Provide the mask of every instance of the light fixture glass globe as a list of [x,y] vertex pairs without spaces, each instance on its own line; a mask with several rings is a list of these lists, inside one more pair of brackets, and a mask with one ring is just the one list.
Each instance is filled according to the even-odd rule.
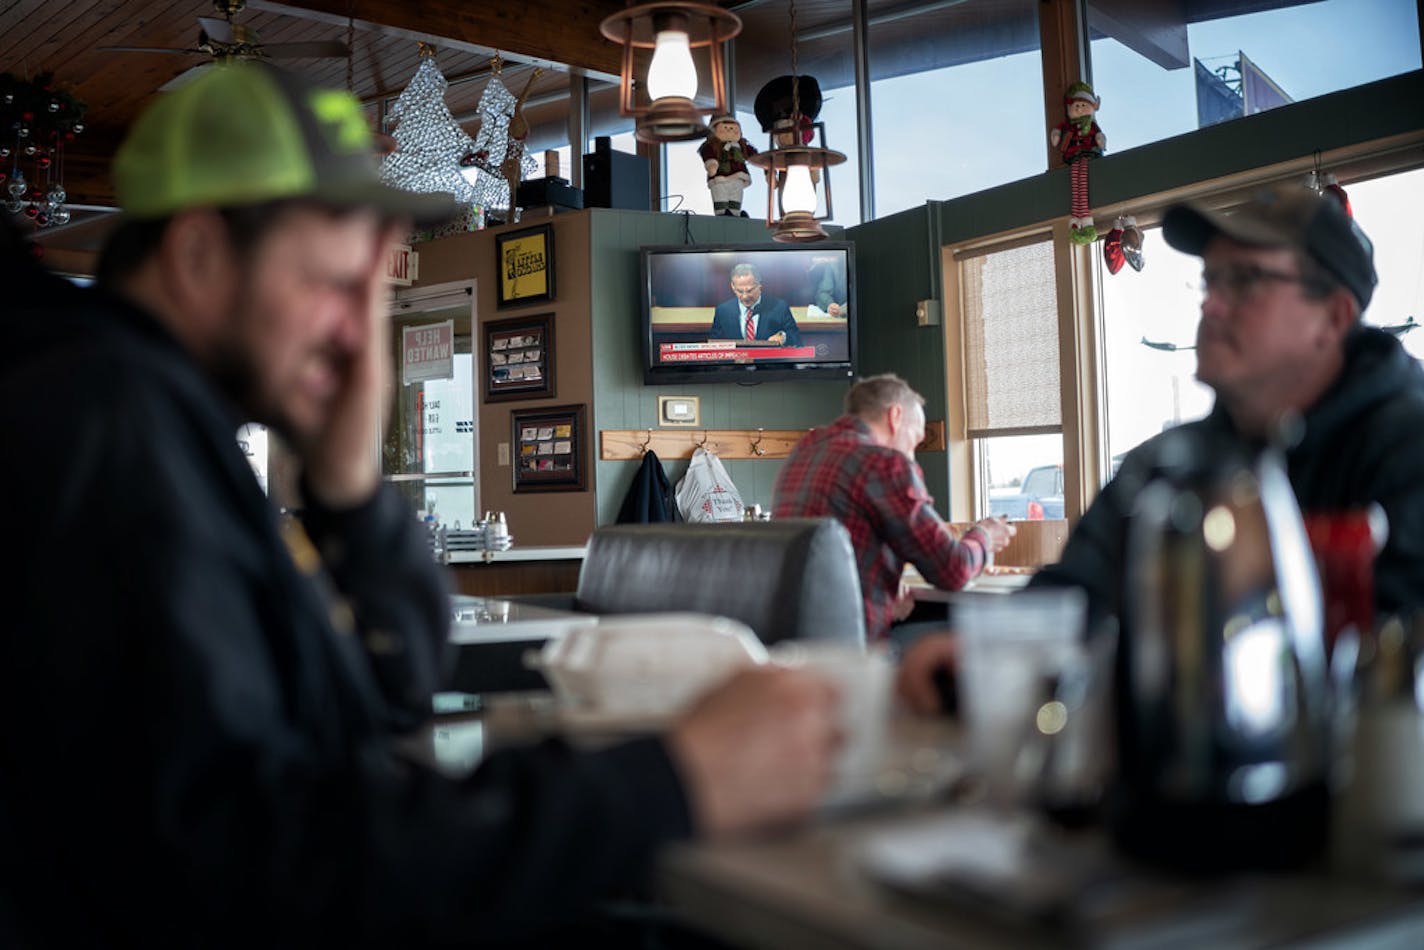
[[697,91],[698,79],[691,52],[689,36],[686,31],[664,30],[657,33],[655,49],[648,70],[646,85],[651,99],[656,100],[671,97],[693,99]]
[[781,198],[783,213],[789,213],[799,211],[814,215],[817,205],[815,189],[811,179],[810,167],[806,165],[796,164],[788,168]]

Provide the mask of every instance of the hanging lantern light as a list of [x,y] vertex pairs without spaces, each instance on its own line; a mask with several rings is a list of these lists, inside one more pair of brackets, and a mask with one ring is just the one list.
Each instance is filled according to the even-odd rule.
[[[846,162],[845,154],[825,147],[823,123],[813,123],[803,114],[796,33],[795,0],[789,0],[789,17],[792,72],[790,77],[791,111],[772,128],[770,148],[748,158],[749,163],[767,170],[769,181],[766,223],[774,230],[773,239],[780,242],[801,243],[822,240],[827,236],[819,222],[831,219],[833,212],[829,167]],[[817,181],[823,185],[826,209],[825,215],[817,217]],[[821,132],[820,147],[809,145],[812,128]],[[806,87],[818,89],[813,79],[807,76]],[[776,218],[776,201],[779,196],[781,207],[780,219]]]
[[[708,130],[704,116],[727,111],[722,44],[741,32],[741,21],[734,13],[706,3],[661,2],[632,6],[603,20],[599,29],[606,39],[621,45],[623,52],[620,74],[620,115],[637,118],[636,139],[646,142],[686,141],[706,137]],[[699,81],[692,51],[708,49],[713,106],[699,107],[695,102]],[[635,50],[653,50],[643,85],[651,101],[650,106],[635,106]]]

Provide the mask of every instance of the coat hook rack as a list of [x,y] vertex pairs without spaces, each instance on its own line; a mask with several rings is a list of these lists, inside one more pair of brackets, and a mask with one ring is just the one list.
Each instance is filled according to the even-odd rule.
[[[599,431],[600,443],[599,459],[607,461],[620,460],[638,461],[651,450],[664,462],[690,459],[697,448],[712,449],[724,460],[772,460],[787,458],[797,443],[806,433],[807,429],[730,428],[726,429],[654,428],[650,429],[604,429]],[[926,440],[918,447],[919,451],[945,451],[944,422],[937,420],[926,422]]]

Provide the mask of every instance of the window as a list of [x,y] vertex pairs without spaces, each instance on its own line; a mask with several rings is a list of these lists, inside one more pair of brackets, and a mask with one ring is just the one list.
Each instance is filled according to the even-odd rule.
[[[1103,475],[1110,476],[1123,454],[1165,428],[1206,415],[1215,401],[1212,390],[1195,380],[1194,342],[1200,314],[1201,259],[1172,250],[1162,239],[1159,227],[1144,229],[1144,268],[1140,273],[1126,268],[1114,275],[1106,273],[1097,254],[1103,311],[1101,348],[1104,355],[1108,452],[1114,462]],[[1411,329],[1411,318],[1424,311],[1424,276],[1417,263],[1424,258],[1424,222],[1416,215],[1400,213],[1400,209],[1424,207],[1424,168],[1345,185],[1356,219],[1374,243],[1379,284],[1363,321],[1394,330],[1412,356],[1424,359],[1424,334]]]
[[[398,294],[393,326],[395,357],[395,406],[382,448],[384,477],[397,485],[418,513],[433,524],[454,528],[469,528],[478,521],[477,447],[478,440],[471,333],[474,325],[472,295],[461,287],[423,289],[417,294]],[[453,374],[449,378],[403,383],[401,377],[404,355],[401,350],[402,331],[408,328],[439,325],[452,320],[454,337]]]
[[1416,169],[1366,181],[1347,184],[1346,189],[1357,221],[1374,243],[1376,268],[1380,281],[1364,318],[1365,322],[1395,329],[1406,349],[1417,359],[1424,360],[1424,331],[1413,329],[1411,325],[1424,318],[1424,271],[1419,264],[1424,258],[1424,220],[1416,211],[1424,207],[1424,169]]
[[1020,436],[999,436],[977,439],[974,444],[974,454],[978,467],[978,490],[974,509],[976,519],[988,515],[1007,515],[1014,520],[1035,520],[1064,517],[1064,490],[1061,434]]
[[269,492],[269,434],[266,426],[256,423],[247,423],[239,427],[237,434],[238,445],[250,464],[261,488],[265,494]]
[[[1103,97],[1102,120],[1110,154],[1208,125],[1421,68],[1418,15],[1415,0],[1326,0],[1314,3],[1258,3],[1250,6],[1274,8],[1193,21],[1187,4],[1139,4],[1130,0],[1089,0],[1092,69],[1097,93]],[[1230,11],[1232,4],[1219,4],[1216,8]]]
[[[1062,486],[1063,455],[1055,258],[1052,241],[1039,236],[1024,243],[962,253],[957,262],[962,380],[964,397],[962,437],[971,445],[972,516],[976,519],[991,514],[1007,514],[1015,518],[1063,517],[1064,505]],[[1030,498],[1039,478],[1049,478],[1053,491]]]
[[[1107,273],[1099,253],[1092,255],[1100,274],[1102,318],[1100,342],[1104,367],[1108,454],[1114,461],[1140,443],[1168,427],[1206,415],[1214,401],[1210,389],[1195,380],[1194,342],[1200,313],[1201,259],[1172,250],[1161,237],[1160,227],[1143,228],[1143,271],[1124,268],[1116,274]],[[1103,474],[1109,477],[1117,465],[1112,463]]]
[[971,1],[957,4],[924,4],[919,12],[870,9],[869,24],[875,208],[878,217],[923,204],[926,198],[950,199],[1045,171],[1047,159],[1046,131],[1043,126],[1043,83],[1036,1],[1028,0]]

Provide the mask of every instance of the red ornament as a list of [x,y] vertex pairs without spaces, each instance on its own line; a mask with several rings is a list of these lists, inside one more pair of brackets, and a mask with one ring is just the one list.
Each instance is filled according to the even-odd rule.
[[1116,274],[1120,272],[1126,262],[1122,247],[1123,230],[1119,222],[1106,235],[1103,246],[1103,252],[1105,264],[1110,274]]

